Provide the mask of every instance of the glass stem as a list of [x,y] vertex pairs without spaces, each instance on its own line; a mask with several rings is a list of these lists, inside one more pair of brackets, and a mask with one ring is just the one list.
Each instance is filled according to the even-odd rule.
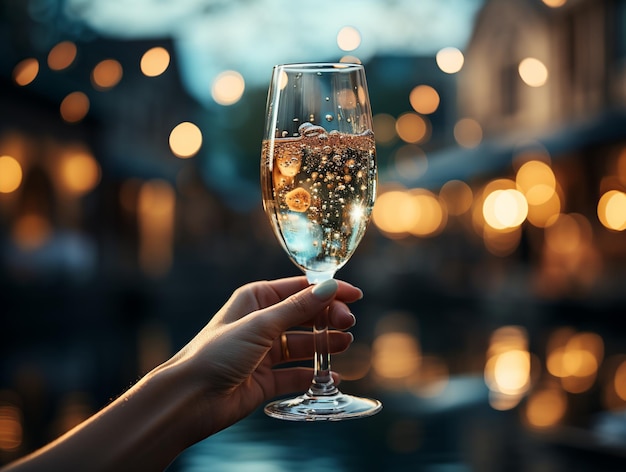
[[337,394],[338,390],[334,383],[331,373],[328,327],[328,320],[329,308],[327,307],[315,319],[313,328],[315,353],[314,360],[314,377],[308,392],[310,396],[327,396]]

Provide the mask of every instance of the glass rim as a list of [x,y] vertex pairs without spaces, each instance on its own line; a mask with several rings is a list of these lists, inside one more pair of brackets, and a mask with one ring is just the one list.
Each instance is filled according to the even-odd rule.
[[278,64],[274,66],[275,70],[279,69],[283,70],[287,70],[295,72],[318,71],[331,71],[344,69],[351,70],[364,69],[363,65],[358,63],[342,62],[303,62],[301,63],[292,63]]

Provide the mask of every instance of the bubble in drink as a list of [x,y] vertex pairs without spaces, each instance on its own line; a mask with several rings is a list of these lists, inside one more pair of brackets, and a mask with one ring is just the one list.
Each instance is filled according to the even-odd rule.
[[[321,126],[305,122],[299,128],[299,136],[272,139],[263,143],[263,188],[263,197],[266,210],[275,224],[274,228],[294,262],[305,270],[333,272],[341,267],[353,253],[365,232],[373,206],[376,190],[375,142],[373,133],[369,132],[357,135],[341,133],[335,130],[328,132]],[[274,172],[270,174],[272,161]]]
[[305,212],[309,209],[311,202],[311,197],[308,191],[303,188],[299,187],[293,190],[292,190],[285,195],[285,201],[290,210],[297,212]]
[[301,164],[301,157],[297,149],[286,148],[281,150],[280,154],[276,158],[276,162],[281,174],[288,177],[292,177],[296,175],[300,170]]
[[294,176],[286,176],[282,174],[278,166],[274,166],[273,173],[273,184],[276,189],[280,189],[284,188],[288,186],[292,186],[294,181]]
[[314,125],[308,122],[301,125],[298,130],[300,135],[308,137],[316,137],[314,136],[325,137],[326,135],[326,131],[323,127]]

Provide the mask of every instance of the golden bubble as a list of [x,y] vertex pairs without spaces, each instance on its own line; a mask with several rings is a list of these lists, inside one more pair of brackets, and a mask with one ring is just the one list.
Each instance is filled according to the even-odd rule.
[[297,212],[306,212],[310,206],[311,202],[311,197],[308,191],[301,187],[292,190],[285,195],[285,201],[290,210]]
[[296,148],[284,148],[280,154],[276,156],[276,161],[277,167],[282,175],[289,177],[294,177],[300,170],[302,161],[301,160],[301,156],[299,152]]

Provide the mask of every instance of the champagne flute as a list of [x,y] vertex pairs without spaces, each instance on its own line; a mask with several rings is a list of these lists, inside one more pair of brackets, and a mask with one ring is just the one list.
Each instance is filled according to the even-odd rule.
[[[268,94],[261,163],[261,181],[264,207],[278,240],[293,262],[305,273],[309,283],[314,284],[331,278],[346,263],[357,247],[365,232],[375,200],[377,181],[376,151],[372,125],[372,117],[364,69],[360,64],[333,63],[282,64],[274,67]],[[382,404],[377,400],[343,394],[336,387],[330,373],[330,358],[328,344],[328,309],[317,317],[313,326],[315,348],[313,381],[307,392],[295,398],[274,401],[265,407],[265,412],[272,417],[297,421],[340,420],[370,416],[381,410]]]

